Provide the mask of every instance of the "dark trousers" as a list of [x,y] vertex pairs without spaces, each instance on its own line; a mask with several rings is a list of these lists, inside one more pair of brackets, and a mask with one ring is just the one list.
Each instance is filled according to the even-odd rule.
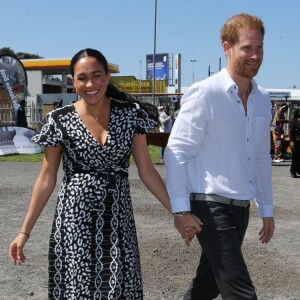
[[162,147],[160,149],[160,159],[164,159],[164,155],[165,149],[166,148]]
[[202,249],[199,265],[197,269],[196,276],[193,280],[189,289],[184,298],[186,300],[210,300],[215,298],[221,293],[223,300],[256,300],[257,297],[251,280],[241,251],[241,247],[248,224],[249,218],[249,207],[242,207],[214,202],[202,201],[191,201],[191,212],[201,219],[203,223],[203,228],[201,232],[197,237]]

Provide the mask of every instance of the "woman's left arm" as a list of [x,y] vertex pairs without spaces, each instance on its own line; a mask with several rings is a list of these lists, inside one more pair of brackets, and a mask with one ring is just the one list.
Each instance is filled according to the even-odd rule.
[[[148,189],[165,207],[171,214],[172,212],[169,197],[167,190],[163,181],[161,177],[155,168],[151,160],[148,150],[146,138],[146,135],[142,135],[134,137],[133,142],[133,149],[132,153],[137,166],[139,175],[142,181]],[[176,218],[175,226],[180,233],[182,237],[185,241],[186,245],[189,245],[195,234],[201,231],[202,222],[195,216],[191,214],[184,215],[186,216]]]
[[133,149],[132,153],[138,170],[139,175],[142,181],[148,189],[164,206],[171,214],[171,207],[169,197],[164,183],[161,177],[155,168],[151,160],[148,150],[146,138],[146,134],[134,137],[133,142]]

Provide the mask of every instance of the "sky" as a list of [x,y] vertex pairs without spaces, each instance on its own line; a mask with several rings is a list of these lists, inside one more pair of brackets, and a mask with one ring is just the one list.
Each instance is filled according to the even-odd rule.
[[[120,75],[132,75],[139,79],[146,79],[146,55],[154,53],[155,0],[35,0],[16,0],[12,1],[0,0],[0,48],[8,47],[17,52],[25,52],[39,55],[45,58],[70,58],[81,49],[88,48],[94,48],[100,50],[110,63],[119,65]],[[264,60],[258,75],[254,78],[262,86],[269,89],[281,89],[300,88],[300,61],[299,57],[300,41],[300,0],[279,1],[275,0],[157,0],[156,27],[156,53],[170,53],[174,56],[180,52],[182,59],[182,86],[190,86],[195,81],[205,79],[208,75],[208,66],[213,73],[219,72],[219,59],[222,67],[227,66],[219,36],[222,25],[232,16],[239,13],[248,13],[260,17],[264,23],[266,31],[264,42]],[[190,60],[197,60],[193,64]]]

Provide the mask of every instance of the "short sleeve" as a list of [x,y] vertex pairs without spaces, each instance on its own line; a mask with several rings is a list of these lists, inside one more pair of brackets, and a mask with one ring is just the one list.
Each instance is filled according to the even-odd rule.
[[151,129],[152,129],[159,125],[158,124],[154,119],[150,117],[150,116],[144,109],[140,108],[138,104],[136,104],[138,108],[137,111],[137,120],[136,124],[135,133],[134,135],[136,136],[145,134],[151,131]]
[[62,144],[62,133],[61,129],[60,129],[57,121],[56,121],[51,113],[48,113],[43,120],[40,126],[39,127],[37,134],[32,137],[32,141],[33,141],[40,144],[41,145],[52,147],[58,146],[58,145]]

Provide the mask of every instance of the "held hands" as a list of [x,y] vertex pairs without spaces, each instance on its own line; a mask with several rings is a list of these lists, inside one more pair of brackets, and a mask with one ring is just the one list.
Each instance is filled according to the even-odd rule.
[[21,233],[19,233],[17,237],[11,242],[9,250],[9,256],[14,265],[19,265],[25,262],[26,258],[24,254],[23,253],[23,248],[29,238],[30,237],[25,234]]
[[202,221],[194,215],[189,213],[181,215],[174,215],[174,225],[181,235],[181,236],[185,241],[186,245],[189,246],[191,242],[195,235],[201,232],[202,228]]

